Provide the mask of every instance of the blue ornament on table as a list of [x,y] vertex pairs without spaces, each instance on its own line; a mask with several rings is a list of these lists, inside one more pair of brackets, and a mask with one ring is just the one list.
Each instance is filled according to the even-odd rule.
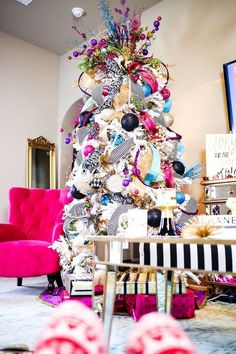
[[105,206],[107,206],[111,201],[112,203],[112,196],[110,194],[106,193],[107,194],[103,194],[100,199],[100,203]]
[[121,124],[123,129],[129,132],[133,131],[135,129],[139,126],[139,119],[137,115],[133,113],[128,113],[124,115],[121,120]]
[[172,105],[172,101],[169,97],[166,101],[165,99],[165,105],[163,111],[164,113],[168,113],[170,110]]
[[149,96],[152,92],[152,90],[150,86],[146,83],[143,83],[145,84],[141,84],[143,85],[141,86],[144,93],[145,97]]
[[120,134],[114,133],[111,135],[110,142],[113,144],[115,142],[114,146],[115,145],[116,146],[118,146],[122,144],[124,139],[123,138]]
[[179,205],[180,204],[184,203],[185,199],[185,194],[181,192],[177,191],[176,194],[176,201]]

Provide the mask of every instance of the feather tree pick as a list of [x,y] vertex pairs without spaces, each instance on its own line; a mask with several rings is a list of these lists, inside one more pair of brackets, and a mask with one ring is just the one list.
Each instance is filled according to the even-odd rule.
[[221,226],[216,225],[216,223],[205,216],[200,216],[202,215],[194,217],[186,223],[182,230],[181,235],[181,236],[185,238],[198,237],[206,237],[218,234],[222,230]]

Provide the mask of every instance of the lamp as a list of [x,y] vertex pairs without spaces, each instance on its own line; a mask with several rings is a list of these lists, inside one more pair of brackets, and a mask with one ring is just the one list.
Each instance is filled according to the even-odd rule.
[[74,17],[79,18],[83,16],[84,12],[85,11],[81,8],[77,7],[73,8],[72,9],[72,13]]

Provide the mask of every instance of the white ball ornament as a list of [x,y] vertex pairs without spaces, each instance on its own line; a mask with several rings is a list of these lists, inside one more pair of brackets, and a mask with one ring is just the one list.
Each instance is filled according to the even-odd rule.
[[174,118],[172,114],[168,113],[164,114],[163,115],[165,123],[165,127],[169,127],[173,124],[174,120]]

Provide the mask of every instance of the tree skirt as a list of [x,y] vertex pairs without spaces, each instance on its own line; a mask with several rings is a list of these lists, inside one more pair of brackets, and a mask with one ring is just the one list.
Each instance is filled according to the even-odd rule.
[[64,287],[58,287],[60,288],[55,288],[52,293],[50,293],[46,290],[41,293],[38,297],[39,301],[50,306],[52,306],[54,307],[58,305],[63,301],[63,297]]

